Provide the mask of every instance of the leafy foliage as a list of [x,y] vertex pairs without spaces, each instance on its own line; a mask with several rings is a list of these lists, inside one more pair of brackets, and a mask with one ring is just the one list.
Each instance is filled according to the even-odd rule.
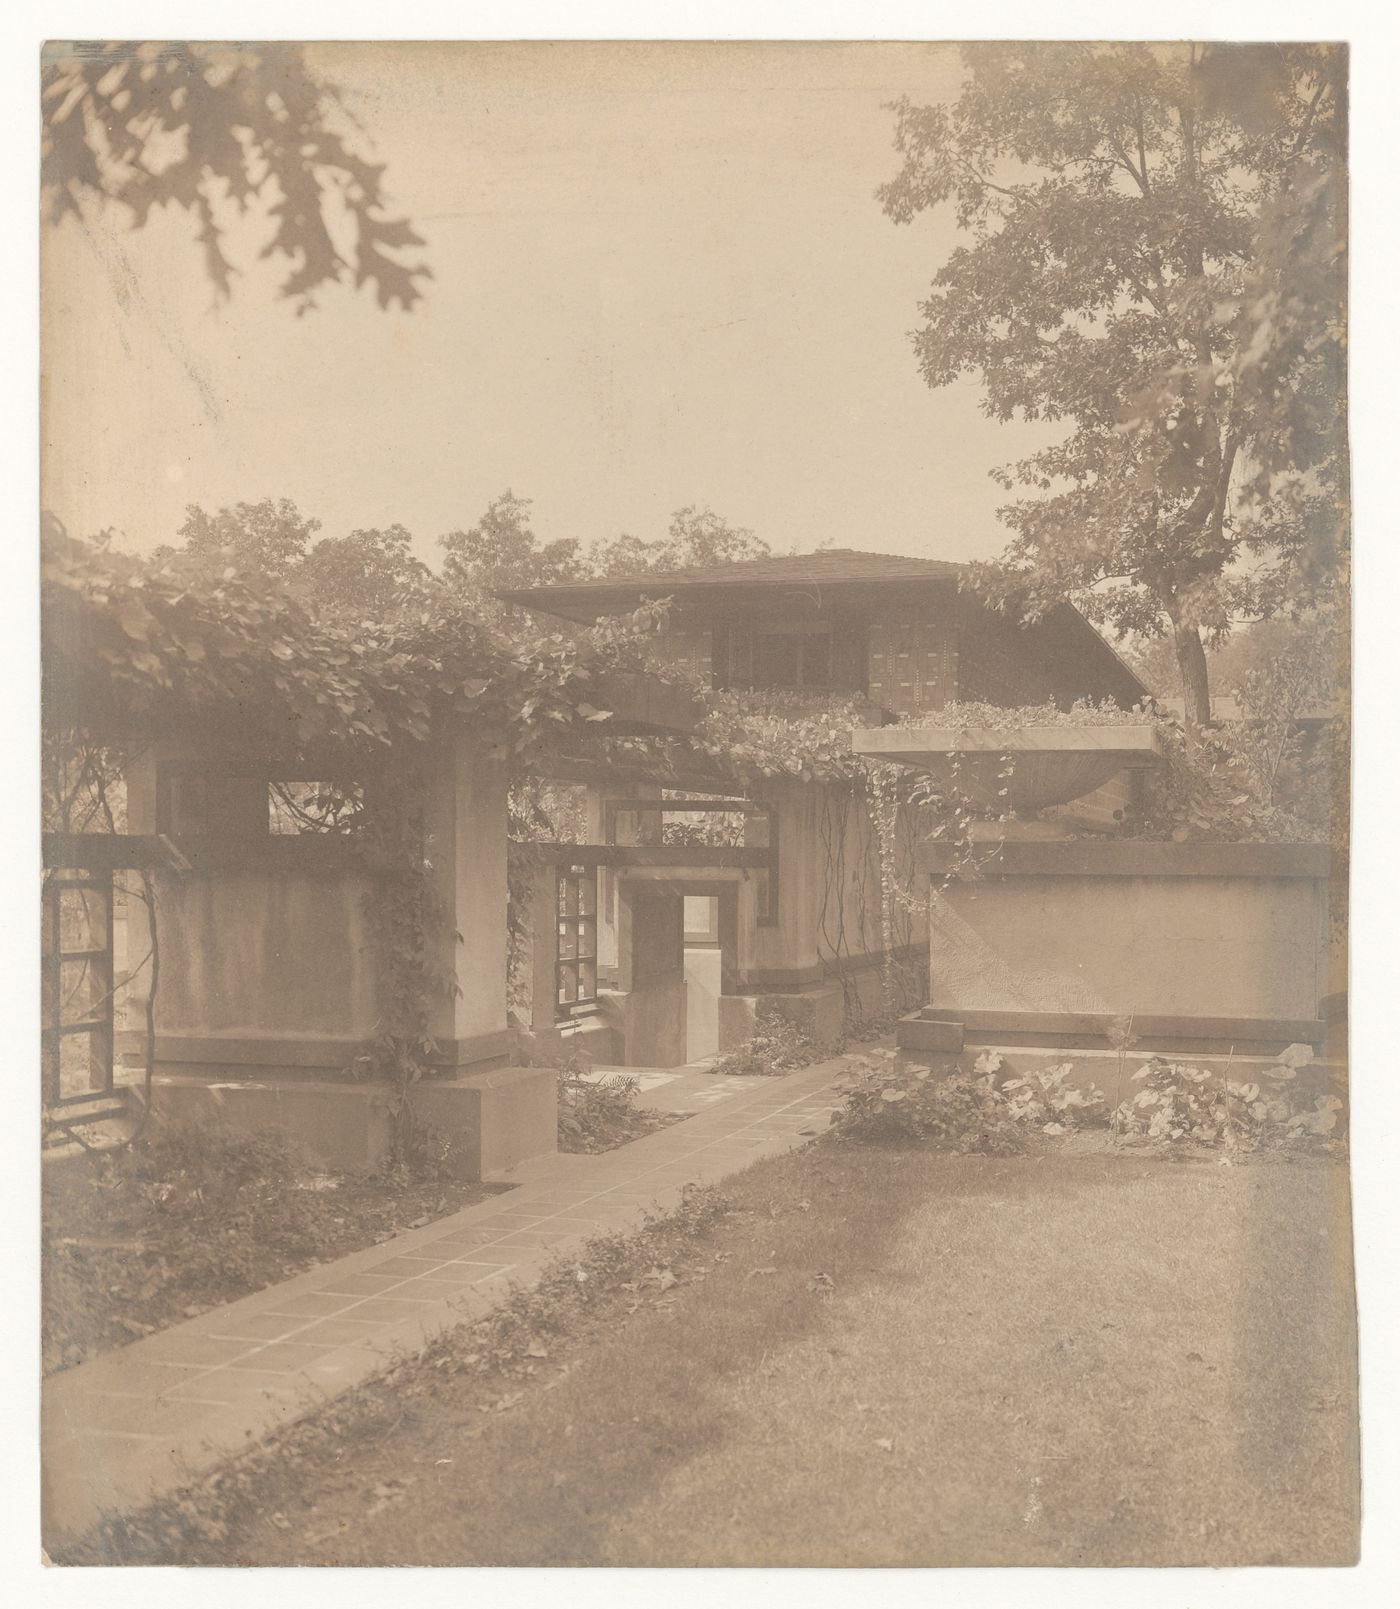
[[518,498],[508,489],[492,501],[478,522],[467,530],[454,530],[438,539],[444,552],[443,577],[445,584],[470,602],[479,612],[500,613],[502,607],[492,595],[495,591],[528,586],[554,584],[578,578],[585,572],[578,541],[570,536],[542,544],[530,522],[531,499]]
[[856,779],[864,775],[865,762],[849,748],[852,728],[867,724],[867,716],[857,701],[838,697],[823,700],[777,691],[724,690],[712,693],[696,743],[705,756],[738,780],[750,782],[786,777],[807,781],[836,782]]
[[978,702],[949,702],[936,710],[902,715],[892,724],[898,727],[935,727],[962,731],[974,729],[1008,732],[1039,726],[1074,729],[1150,725],[1156,718],[1151,710],[1143,707],[1126,709],[1107,700],[1100,702],[1082,698],[1067,709],[1051,704],[1019,706],[1004,706]]
[[1006,1078],[1000,1053],[982,1051],[969,1071],[954,1064],[938,1073],[910,1063],[901,1066],[894,1051],[880,1048],[856,1060],[843,1088],[843,1104],[831,1117],[835,1134],[861,1139],[930,1142],[964,1152],[1007,1154],[1023,1149],[1034,1132],[1055,1139],[1081,1129],[1111,1126],[1116,1136],[1166,1145],[1187,1144],[1236,1151],[1289,1147],[1335,1147],[1342,1101],[1329,1093],[1297,1095],[1297,1071],[1313,1060],[1309,1046],[1292,1045],[1280,1056],[1278,1064],[1247,1080],[1153,1057],[1132,1078],[1144,1087],[1111,1112],[1101,1088],[1074,1080],[1070,1061]]
[[255,504],[241,502],[211,515],[198,505],[190,505],[177,535],[183,545],[156,548],[154,562],[192,560],[203,566],[211,579],[230,568],[240,575],[281,585],[310,610],[359,620],[380,621],[423,599],[424,591],[437,583],[428,568],[412,554],[412,535],[399,523],[383,529],[359,528],[309,544],[321,525],[318,519],[303,516],[291,500],[266,498]]
[[[1008,1110],[1013,1119],[1039,1126],[1042,1132],[1049,1135],[1059,1135],[1088,1123],[1101,1122],[1104,1118],[1106,1102],[1103,1092],[1094,1085],[1086,1089],[1071,1082],[1073,1064],[1066,1062],[1031,1071],[1021,1078],[1004,1079],[1000,1086],[1001,1094],[1008,1099]],[[1001,1057],[993,1051],[978,1057],[975,1069],[979,1074],[996,1073],[1001,1068]]]
[[677,1120],[677,1114],[668,1114],[637,1107],[639,1084],[635,1077],[625,1074],[609,1074],[599,1078],[587,1076],[592,1070],[587,1057],[576,1051],[565,1054],[554,1063],[557,1073],[557,1142],[562,1152],[595,1154],[605,1152]]
[[837,1136],[870,1141],[924,1141],[964,1153],[1012,1154],[1024,1148],[1024,1127],[997,1088],[992,1071],[965,1071],[955,1067],[940,1074],[909,1064],[900,1066],[893,1050],[877,1049],[853,1061],[851,1072],[842,1083],[842,1106],[832,1114],[831,1129]]
[[[240,502],[211,516],[200,505],[188,504],[185,519],[177,532],[185,553],[218,569],[232,566],[240,572],[275,581],[287,581],[305,561],[308,542],[321,527],[318,519],[303,517],[293,502],[285,498],[274,501],[270,496],[256,503]],[[156,550],[162,560],[170,554],[170,549]]]
[[186,43],[78,45],[46,59],[42,80],[43,127],[42,182],[51,217],[81,216],[84,199],[118,205],[136,229],[164,206],[186,211],[196,222],[207,275],[220,298],[230,295],[235,268],[223,249],[231,218],[258,209],[274,227],[260,254],[290,265],[280,293],[306,312],[323,286],[344,281],[373,285],[379,306],[412,309],[431,270],[389,254],[425,244],[407,219],[385,216],[384,170],[354,150],[341,92],[308,69],[301,46],[284,43],[234,46]]
[[1280,794],[1273,781],[1261,775],[1259,736],[1245,724],[1233,723],[1190,734],[1179,720],[1164,717],[1156,725],[1165,763],[1145,773],[1138,802],[1124,812],[1123,830],[1130,836],[1171,841],[1288,842],[1326,841],[1330,831],[1324,790],[1296,799],[1306,813],[1301,816],[1275,802]]
[[587,554],[588,572],[600,577],[661,572],[690,568],[705,568],[762,558],[771,552],[769,544],[750,530],[733,526],[709,508],[690,505],[673,513],[666,537],[651,542],[626,534],[594,545]]
[[412,554],[412,536],[405,527],[397,523],[383,529],[357,528],[344,535],[322,538],[309,552],[290,578],[294,590],[313,610],[365,621],[383,621],[426,601],[428,590],[437,584],[426,566]]
[[840,1045],[817,1041],[799,1024],[771,1009],[758,1012],[754,1034],[739,1045],[715,1058],[707,1071],[718,1076],[777,1076],[826,1060],[840,1053]]
[[1325,1148],[1335,1144],[1342,1101],[1329,1093],[1301,1097],[1297,1092],[1298,1070],[1312,1062],[1313,1054],[1309,1046],[1291,1045],[1276,1064],[1250,1079],[1238,1079],[1155,1056],[1132,1077],[1143,1088],[1121,1104],[1114,1115],[1115,1127],[1126,1135],[1165,1144],[1188,1143],[1223,1147],[1228,1150],[1251,1150],[1259,1147],[1321,1143]]
[[1324,46],[1226,48],[1011,43],[963,47],[968,73],[955,105],[896,105],[901,171],[879,194],[896,223],[948,203],[967,237],[937,272],[914,345],[925,381],[938,388],[967,373],[981,376],[989,417],[1067,422],[1068,436],[998,475],[1004,486],[1033,493],[1001,510],[1014,535],[1000,563],[974,576],[987,598],[1034,613],[1069,596],[1091,617],[1125,631],[1172,636],[1193,720],[1210,719],[1202,639],[1221,641],[1237,617],[1272,613],[1304,570],[1325,573],[1336,542],[1336,488],[1343,474],[1340,415],[1341,246],[1339,160],[1345,137],[1344,52]]
[[227,740],[247,739],[276,754],[337,753],[344,763],[382,758],[394,744],[424,742],[438,720],[466,717],[515,758],[549,745],[571,729],[588,729],[601,713],[593,685],[602,672],[640,666],[639,647],[623,621],[603,636],[520,630],[508,641],[447,596],[428,596],[393,620],[314,619],[291,593],[230,567],[214,577],[200,560],[177,554],[152,562],[77,541],[51,521],[45,531],[41,585],[46,655],[45,717],[53,728],[79,727],[114,742],[127,733],[201,728],[216,719]]
[[685,507],[672,514],[666,537],[649,540],[625,534],[584,549],[576,538],[565,537],[543,542],[531,525],[531,499],[518,498],[508,489],[490,503],[480,520],[467,530],[454,530],[439,539],[444,552],[443,579],[482,612],[499,613],[503,607],[491,596],[495,591],[556,584],[582,579],[661,572],[693,566],[710,566],[765,556],[769,546],[750,531],[733,527],[710,508]]

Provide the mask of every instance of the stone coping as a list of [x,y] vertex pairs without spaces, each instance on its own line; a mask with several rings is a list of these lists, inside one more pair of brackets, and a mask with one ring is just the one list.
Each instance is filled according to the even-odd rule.
[[[1122,839],[1060,842],[1006,842],[977,860],[977,877],[1058,876],[1084,878],[1108,877],[1253,878],[1327,880],[1331,871],[1331,849],[1322,844],[1195,842],[1180,843]],[[934,876],[956,871],[961,860],[957,847],[928,843],[918,846],[918,869]]]
[[923,755],[980,754],[1058,754],[1121,757],[1121,768],[1155,765],[1163,752],[1157,731],[1149,724],[1132,724],[1092,726],[1026,726],[1010,729],[944,724],[932,719],[925,725],[856,729],[851,735],[851,745],[856,752],[884,758],[917,760]]
[[[968,1046],[1051,1046],[1079,1050],[1103,1045],[1111,1017],[1107,1014],[964,1008],[934,1004],[899,1019],[897,1039],[903,1049],[948,1051]],[[1328,1022],[1315,1018],[1290,1019],[1179,1014],[1134,1014],[1135,1052],[1147,1056],[1158,1050],[1225,1054],[1236,1048],[1242,1053],[1278,1054],[1290,1044],[1303,1043],[1319,1048],[1328,1042]]]

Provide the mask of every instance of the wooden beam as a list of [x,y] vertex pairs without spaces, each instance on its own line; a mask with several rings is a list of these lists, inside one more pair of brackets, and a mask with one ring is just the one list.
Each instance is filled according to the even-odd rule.
[[635,798],[621,796],[605,798],[604,802],[619,812],[732,813],[765,815],[770,807],[744,799],[721,799],[709,798],[689,800]]
[[769,848],[749,846],[572,844],[553,842],[537,842],[517,846],[523,851],[530,851],[546,862],[604,865],[614,868],[670,867],[770,869],[771,860]]
[[43,865],[49,869],[74,869],[101,871],[124,869],[162,869],[190,870],[190,861],[176,844],[164,834],[125,834],[44,832],[42,846]]

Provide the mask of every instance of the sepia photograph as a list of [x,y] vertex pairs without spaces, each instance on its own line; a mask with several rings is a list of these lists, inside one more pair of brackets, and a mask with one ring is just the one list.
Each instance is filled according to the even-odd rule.
[[1352,739],[1352,509],[1348,414],[1349,48],[1344,40],[239,39],[48,39],[38,60],[40,553],[42,870],[39,1012],[42,1560],[67,1579],[100,1566],[858,1568],[1355,1566],[1364,1551],[1348,1037]]

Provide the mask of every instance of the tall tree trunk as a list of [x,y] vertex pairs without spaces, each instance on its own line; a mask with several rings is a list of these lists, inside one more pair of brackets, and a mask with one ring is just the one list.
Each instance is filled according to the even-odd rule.
[[1208,667],[1199,629],[1193,625],[1183,625],[1173,622],[1174,643],[1184,699],[1187,728],[1208,724],[1211,718]]

